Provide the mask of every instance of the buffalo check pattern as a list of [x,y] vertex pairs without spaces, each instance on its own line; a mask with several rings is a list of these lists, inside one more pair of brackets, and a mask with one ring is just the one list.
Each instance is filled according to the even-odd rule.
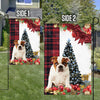
[[10,59],[11,59],[13,47],[14,45],[14,40],[19,40],[19,21],[16,21],[16,19],[9,19],[10,29]]
[[45,60],[45,64],[44,62],[45,66],[44,71],[45,77],[44,75],[45,79],[44,82],[44,87],[46,87],[48,82],[49,71],[52,64],[50,60],[51,57],[54,56],[59,56],[59,27],[57,26],[58,27],[54,27],[54,24],[46,24],[45,27],[44,32],[46,33],[44,34],[45,40],[44,54]]

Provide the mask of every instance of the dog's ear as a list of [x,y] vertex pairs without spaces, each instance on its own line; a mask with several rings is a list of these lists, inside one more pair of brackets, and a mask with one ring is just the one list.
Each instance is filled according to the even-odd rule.
[[64,61],[65,62],[69,62],[71,60],[67,57],[63,57],[62,59],[62,63]]
[[14,43],[15,45],[18,44],[18,40],[14,40]]
[[24,46],[26,42],[25,41],[21,41],[21,45]]
[[67,57],[66,56],[66,61],[69,62],[71,60]]
[[54,56],[50,58],[51,62],[55,62],[53,61],[57,59],[57,58],[58,57]]

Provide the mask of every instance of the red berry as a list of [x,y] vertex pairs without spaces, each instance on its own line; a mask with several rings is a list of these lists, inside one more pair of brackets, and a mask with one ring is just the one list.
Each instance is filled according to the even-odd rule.
[[24,60],[24,63],[26,63],[28,62]]
[[23,65],[23,63],[20,63],[20,65]]
[[34,64],[40,64],[40,60],[36,60],[35,59]]
[[85,87],[83,90],[83,94],[85,91],[88,91],[87,87],[86,89]]
[[59,89],[57,87],[53,87],[54,92],[55,91]]
[[74,88],[74,90],[77,90],[77,85],[75,85]]
[[87,88],[89,91],[91,89],[91,85],[88,85]]
[[74,85],[72,83],[71,85],[72,89],[74,89]]
[[62,95],[66,95],[66,93],[64,92],[62,92]]
[[32,58],[30,61],[31,62],[33,62]]
[[79,95],[81,93],[79,92],[76,94]]
[[69,88],[67,88],[67,92],[71,92],[71,89]]
[[39,58],[36,60],[40,62],[40,58]]
[[18,62],[19,61],[15,59],[14,62]]
[[60,91],[63,91],[64,89],[64,87],[63,86],[59,86]]
[[89,90],[90,92],[91,95],[91,89]]
[[80,91],[81,90],[78,86],[77,90]]
[[22,59],[19,59],[20,64],[22,61]]

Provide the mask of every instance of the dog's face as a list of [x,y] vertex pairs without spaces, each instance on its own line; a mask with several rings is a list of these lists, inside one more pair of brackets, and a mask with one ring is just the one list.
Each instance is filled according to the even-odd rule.
[[25,47],[25,41],[14,40],[14,43],[17,50],[23,50]]
[[57,73],[58,72],[63,72],[68,69],[68,65],[67,67],[69,60],[67,57],[55,57],[55,56],[51,58],[51,62],[53,62],[54,67]]

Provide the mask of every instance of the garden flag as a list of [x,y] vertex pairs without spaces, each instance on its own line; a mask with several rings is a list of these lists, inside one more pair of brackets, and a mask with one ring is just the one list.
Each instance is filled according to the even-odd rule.
[[9,20],[10,26],[10,64],[16,65],[21,64],[21,65],[26,64],[40,64],[40,20],[38,19],[11,19]]
[[79,94],[91,95],[91,27],[90,23],[88,28],[84,26],[82,29],[79,25],[69,24],[46,24],[45,27],[44,34],[45,38],[44,57],[45,55],[44,72],[44,93],[47,95],[81,95]]

